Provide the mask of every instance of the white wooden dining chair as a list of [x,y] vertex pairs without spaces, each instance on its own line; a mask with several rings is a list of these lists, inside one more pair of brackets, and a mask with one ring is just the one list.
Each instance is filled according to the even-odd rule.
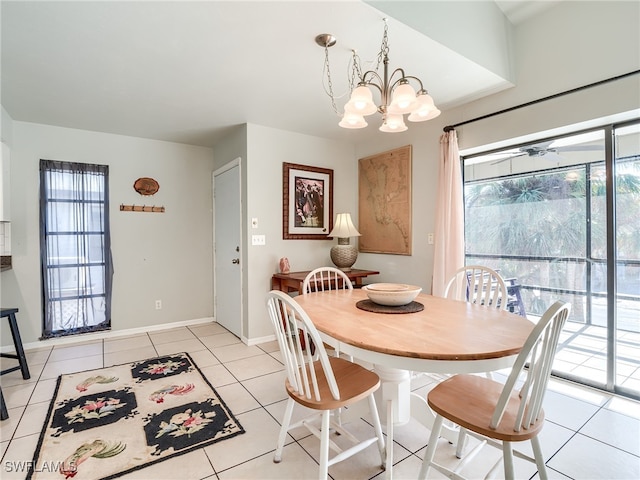
[[[488,267],[480,265],[468,265],[457,270],[445,287],[444,297],[455,300],[465,301],[471,303],[485,305],[499,309],[506,310],[508,297],[506,284],[500,275],[494,270]],[[457,444],[457,457],[461,458],[466,440],[465,429],[461,427],[459,432]],[[440,381],[450,376],[448,375],[430,375]],[[492,373],[487,371],[486,376],[492,379]]]
[[[353,284],[346,274],[342,271],[333,267],[328,266],[317,268],[309,272],[303,281],[302,292],[306,294],[319,291],[326,291],[343,289],[344,290],[353,290]],[[330,348],[333,352],[334,356],[340,356],[339,350],[325,344],[325,348]],[[348,356],[349,360],[353,361],[352,356]]]
[[494,270],[488,267],[479,265],[468,265],[457,270],[453,277],[449,281],[445,289],[444,298],[466,301],[472,303],[491,306],[501,309],[506,309],[508,301],[507,287],[501,276]]
[[[274,463],[280,463],[288,431],[303,426],[320,439],[319,478],[326,479],[331,465],[342,461],[376,443],[380,454],[381,466],[385,465],[386,452],[374,394],[381,384],[377,374],[359,365],[342,358],[328,356],[317,330],[309,317],[295,299],[280,291],[273,290],[267,296],[267,308],[286,369],[287,376],[285,382],[288,399],[274,457]],[[339,424],[331,419],[333,411],[365,399],[368,400],[375,435],[360,441]],[[313,416],[291,424],[292,414],[295,403],[319,412]],[[302,345],[302,337],[315,342],[316,350],[314,354]],[[344,450],[336,443],[335,438],[350,440],[352,445]],[[329,449],[337,452],[330,458]],[[321,420],[319,429],[316,421],[319,416]],[[335,433],[340,436],[331,438]]]
[[[485,478],[492,476],[503,462],[505,479],[514,479],[513,455],[536,463],[541,480],[547,479],[545,464],[538,436],[544,424],[543,402],[560,334],[570,311],[570,304],[556,301],[542,316],[528,337],[504,385],[494,380],[476,375],[455,375],[439,384],[428,393],[427,402],[436,415],[418,479],[425,479],[431,466],[449,478],[462,479],[459,473],[479,452],[487,444],[502,448],[503,454]],[[453,470],[433,461],[443,423],[445,419],[464,427],[468,433],[482,441],[459,462]],[[530,440],[533,448],[534,458],[513,450],[512,443]]]
[[352,290],[353,286],[352,282],[344,272],[334,267],[319,267],[308,273],[303,282],[302,290],[304,294],[319,291],[345,289]]

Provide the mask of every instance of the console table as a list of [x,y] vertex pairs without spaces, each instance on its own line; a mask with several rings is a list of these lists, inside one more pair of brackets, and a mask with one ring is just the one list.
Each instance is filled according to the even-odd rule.
[[[272,276],[271,285],[271,289],[278,290],[288,293],[291,292],[297,292],[302,295],[302,287],[304,280],[310,271],[303,271],[299,272],[291,272],[287,274],[281,273],[277,273]],[[352,269],[344,272],[353,283],[354,281],[354,287],[361,287],[363,278],[372,275],[376,275],[381,272],[370,270]]]

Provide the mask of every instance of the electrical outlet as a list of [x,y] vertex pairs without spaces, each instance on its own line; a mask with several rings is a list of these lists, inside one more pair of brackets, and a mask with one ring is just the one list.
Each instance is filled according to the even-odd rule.
[[434,245],[434,233],[429,233],[428,236],[428,244],[432,245],[433,243]]
[[158,310],[162,309],[162,304],[161,300],[156,300],[155,303],[155,309]]

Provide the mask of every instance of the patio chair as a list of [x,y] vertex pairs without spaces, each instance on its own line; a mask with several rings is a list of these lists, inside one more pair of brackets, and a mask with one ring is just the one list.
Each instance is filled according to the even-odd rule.
[[[285,383],[288,399],[273,461],[278,464],[282,459],[282,454],[288,431],[303,426],[320,439],[319,479],[327,479],[328,467],[354,455],[377,442],[382,467],[384,468],[386,452],[379,418],[373,393],[380,387],[380,380],[377,374],[359,365],[342,358],[328,356],[316,328],[307,314],[293,298],[280,291],[273,290],[267,296],[267,308],[287,372]],[[367,398],[375,435],[364,440],[359,440],[331,418],[334,411]],[[291,424],[292,414],[295,403],[319,412],[310,418]],[[340,435],[340,439],[350,440],[351,446],[344,451],[330,436],[330,429]],[[314,342],[316,347],[315,355],[308,349],[304,349],[298,331],[302,331],[304,336]],[[337,453],[329,458],[330,449]],[[318,429],[318,416],[321,424]]]
[[[502,462],[504,467],[504,479],[514,479],[513,455],[536,463],[541,480],[547,479],[545,464],[538,436],[543,426],[544,418],[542,406],[560,334],[570,311],[570,303],[556,302],[545,312],[528,337],[504,385],[491,379],[475,375],[455,375],[439,384],[427,394],[427,402],[436,415],[418,479],[425,479],[431,466],[449,478],[463,478],[458,474],[487,443],[503,449],[502,461],[498,460],[486,478],[493,475]],[[467,434],[482,440],[453,470],[435,462],[434,457],[444,419],[464,427]],[[530,440],[533,448],[534,458],[513,450],[512,443]],[[524,383],[519,382],[520,374],[524,374]]]

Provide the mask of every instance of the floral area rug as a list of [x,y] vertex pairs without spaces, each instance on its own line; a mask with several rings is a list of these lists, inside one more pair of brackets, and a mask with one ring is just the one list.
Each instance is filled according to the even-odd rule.
[[181,353],[133,363],[60,376],[56,388],[27,479],[73,478],[77,480],[109,479],[234,436],[245,431],[187,353]]

